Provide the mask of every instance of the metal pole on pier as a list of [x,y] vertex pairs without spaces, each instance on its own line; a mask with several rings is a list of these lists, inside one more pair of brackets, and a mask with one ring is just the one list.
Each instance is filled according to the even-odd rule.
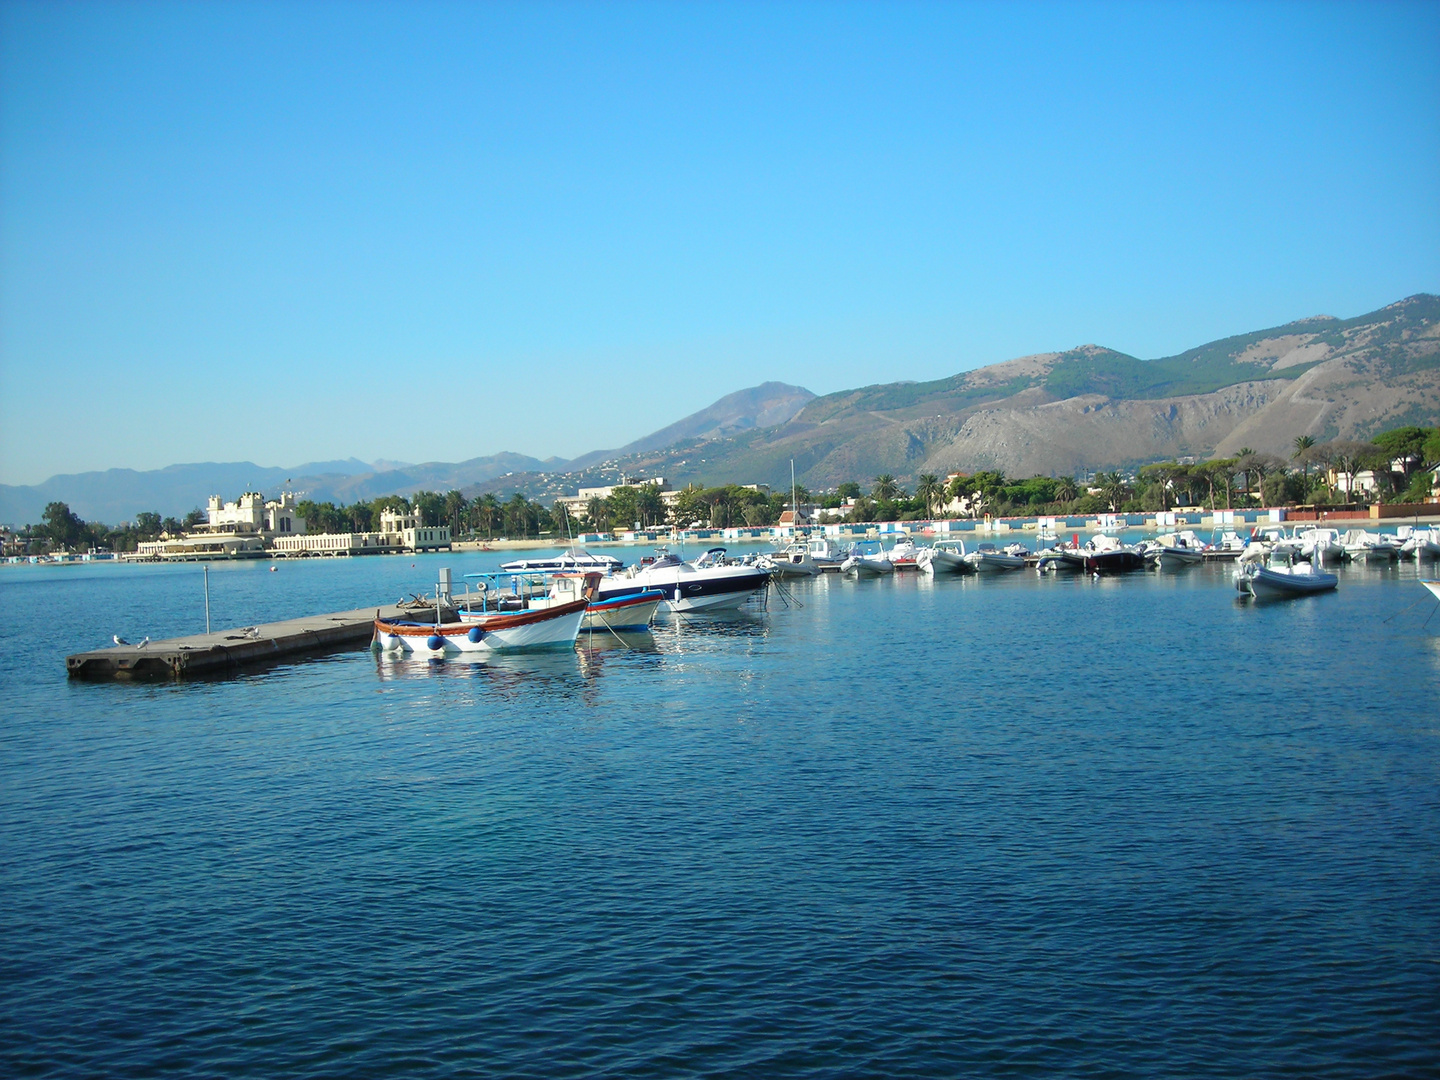
[[206,633],[209,634],[211,630],[210,610],[208,584],[208,565],[202,565],[204,577],[205,610],[206,618]]

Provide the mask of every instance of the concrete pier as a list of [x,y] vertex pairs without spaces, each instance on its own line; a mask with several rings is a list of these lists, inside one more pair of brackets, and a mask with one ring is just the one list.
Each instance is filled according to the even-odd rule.
[[[295,655],[356,646],[372,638],[374,618],[405,619],[428,622],[435,618],[435,607],[403,607],[393,604],[305,617],[240,629],[234,629],[136,645],[121,645],[66,656],[66,667],[71,678],[95,680],[128,679],[178,679],[220,674],[251,665],[261,665]],[[454,618],[452,609],[442,606],[442,619]]]

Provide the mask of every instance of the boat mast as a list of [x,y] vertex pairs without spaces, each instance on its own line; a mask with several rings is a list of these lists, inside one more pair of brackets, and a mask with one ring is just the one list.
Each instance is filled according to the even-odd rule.
[[792,485],[792,524],[798,536],[800,531],[797,493],[794,464],[793,458],[791,459]]

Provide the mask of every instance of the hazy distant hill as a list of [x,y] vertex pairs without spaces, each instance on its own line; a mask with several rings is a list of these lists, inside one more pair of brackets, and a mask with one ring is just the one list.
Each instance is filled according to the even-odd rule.
[[183,464],[150,471],[123,469],[56,476],[34,486],[0,485],[0,521],[16,525],[39,522],[45,506],[52,501],[65,501],[81,518],[115,524],[148,510],[167,516],[181,516],[195,507],[203,508],[211,493],[231,501],[244,491],[255,489],[274,496],[287,483],[303,497],[321,501],[352,502],[394,493],[412,494],[416,489],[450,490],[509,473],[556,466],[524,455],[504,453],[457,463],[433,463],[414,465],[395,462],[368,464],[356,459],[302,464],[291,468],[264,468],[248,462]]
[[148,510],[167,516],[181,516],[195,507],[203,507],[212,492],[231,499],[252,488],[269,491],[283,485],[287,479],[328,473],[339,479],[357,472],[370,472],[372,467],[353,458],[347,460],[304,464],[291,469],[262,467],[250,462],[181,464],[148,471],[121,469],[53,476],[39,485],[23,486],[0,485],[0,521],[16,525],[39,522],[45,506],[52,501],[66,502],[80,517],[114,524]]

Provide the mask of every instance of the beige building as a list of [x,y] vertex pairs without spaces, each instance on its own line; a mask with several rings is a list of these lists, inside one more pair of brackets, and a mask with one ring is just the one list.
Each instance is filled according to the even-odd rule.
[[650,478],[624,478],[620,484],[602,487],[580,488],[576,496],[559,496],[556,501],[563,505],[573,515],[583,516],[589,503],[592,498],[606,499],[619,487],[637,487],[649,484],[656,485],[660,490],[661,499],[667,507],[673,504],[680,494],[678,490],[672,490],[667,480],[663,476]]
[[209,498],[207,510],[207,523],[196,527],[195,532],[232,535],[277,534],[305,533],[306,521],[296,513],[296,499],[293,492],[284,491],[278,499],[267,501],[259,492],[246,492],[235,502],[222,502],[220,495],[213,495]]
[[259,536],[200,534],[176,538],[164,537],[155,541],[140,542],[135,556],[146,559],[160,559],[168,561],[187,561],[252,558],[263,558],[267,554],[264,539]]
[[414,511],[396,511],[387,509],[381,512],[379,531],[305,535],[277,535],[271,539],[271,549],[278,555],[290,556],[309,555],[334,556],[409,551],[443,551],[451,549],[451,529],[447,526],[425,526],[421,524],[419,514]]

